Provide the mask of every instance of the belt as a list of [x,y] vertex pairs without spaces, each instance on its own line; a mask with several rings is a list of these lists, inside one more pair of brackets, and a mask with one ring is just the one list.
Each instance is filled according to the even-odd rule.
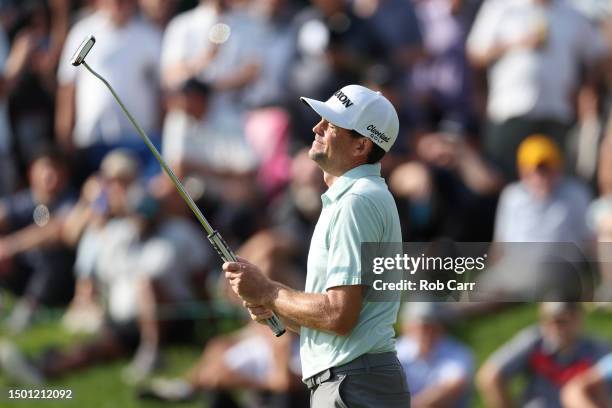
[[316,374],[304,380],[303,381],[310,390],[327,381],[336,374],[359,370],[364,370],[369,371],[370,368],[394,365],[398,364],[397,356],[395,352],[385,352],[387,353],[365,354],[355,359],[350,362],[336,367],[332,367]]

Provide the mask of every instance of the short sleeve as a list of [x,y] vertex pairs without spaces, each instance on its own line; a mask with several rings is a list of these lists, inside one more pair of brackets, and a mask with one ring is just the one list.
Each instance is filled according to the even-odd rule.
[[502,192],[498,201],[498,205],[495,213],[494,228],[494,241],[501,242],[505,242],[507,237],[507,232],[508,218],[512,215],[508,213],[509,208],[509,201],[511,194],[510,186],[505,188]]
[[504,378],[512,377],[528,367],[530,356],[537,344],[540,338],[537,328],[532,327],[522,331],[499,349],[490,357],[489,362],[498,368]]
[[183,16],[179,15],[172,20],[168,25],[163,35],[161,50],[161,69],[162,71],[173,65],[183,61],[185,57],[185,53],[183,44],[187,44],[187,43],[184,33],[185,31],[183,27],[184,21]]
[[497,30],[502,14],[496,0],[485,0],[478,13],[467,40],[467,51],[478,55],[486,53],[495,45],[497,34]]
[[579,40],[578,47],[578,52],[582,61],[588,66],[589,66],[595,63],[605,55],[606,51],[606,43],[603,33],[591,24],[586,17],[579,15],[579,24],[577,24],[578,35],[576,36]]
[[327,276],[326,289],[337,286],[354,285],[361,285],[361,243],[366,242],[379,242],[382,236],[383,223],[378,211],[370,199],[360,195],[350,194],[340,199],[337,204],[338,208],[334,218],[332,219],[329,232],[329,252],[327,268]]
[[604,381],[612,387],[612,352],[604,357],[597,363],[596,367]]

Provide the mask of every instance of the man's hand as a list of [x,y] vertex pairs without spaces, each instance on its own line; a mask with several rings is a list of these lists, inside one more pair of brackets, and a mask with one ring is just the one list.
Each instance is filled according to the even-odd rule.
[[258,267],[241,258],[236,262],[227,262],[223,264],[223,269],[228,280],[234,292],[249,304],[268,306],[272,303],[278,289],[271,280],[264,276]]
[[265,325],[265,321],[273,316],[273,312],[269,309],[264,306],[251,304],[245,301],[243,304],[248,311],[252,320]]

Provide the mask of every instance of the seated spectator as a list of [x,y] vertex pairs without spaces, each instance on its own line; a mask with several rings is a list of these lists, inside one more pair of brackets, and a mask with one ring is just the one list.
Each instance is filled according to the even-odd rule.
[[191,321],[185,317],[184,306],[193,299],[190,278],[192,272],[205,262],[207,245],[200,231],[189,220],[163,219],[159,202],[147,195],[138,195],[131,203],[130,216],[110,221],[104,228],[103,247],[96,262],[95,283],[97,292],[106,296],[104,321],[96,337],[91,341],[74,345],[70,350],[49,352],[32,362],[25,360],[16,348],[6,344],[2,346],[11,352],[0,352],[0,356],[6,358],[0,364],[6,374],[18,381],[40,383],[47,379],[52,379],[101,362],[127,356],[136,351],[132,362],[124,372],[127,381],[140,380],[155,368],[159,357],[159,347],[162,341],[179,339],[191,333]]
[[593,367],[577,376],[565,386],[562,395],[562,401],[565,408],[606,408],[612,406],[612,354],[608,354]]
[[592,233],[587,225],[586,214],[591,196],[586,184],[563,175],[563,159],[560,147],[549,138],[541,135],[532,135],[520,144],[517,155],[517,165],[521,179],[509,185],[502,191],[497,208],[491,262],[492,268],[488,269],[482,277],[482,290],[490,294],[496,292],[508,294],[516,301],[525,300],[571,300],[586,299],[592,296],[591,276],[587,274],[584,251],[592,239]]
[[404,369],[411,392],[411,406],[415,408],[422,407],[468,407],[474,367],[473,355],[467,347],[445,333],[445,325],[450,317],[449,310],[441,303],[416,302],[410,305],[403,314],[402,323],[402,334],[397,341],[397,348],[398,358]]
[[510,381],[515,377],[521,375],[526,376],[527,383],[520,399],[521,406],[538,407],[561,407],[560,393],[569,381],[596,364],[598,360],[608,352],[608,347],[585,335],[583,329],[583,312],[579,303],[558,302],[540,303],[539,312],[539,324],[523,330],[499,349],[484,363],[477,376],[477,383],[487,406],[496,407],[507,407],[513,405],[513,397],[509,390]]
[[520,144],[516,158],[516,163],[520,176],[520,180],[507,186],[501,193],[496,216],[494,239],[500,242],[573,242],[582,247],[593,237],[586,223],[586,213],[591,197],[588,187],[580,181],[563,176],[563,156],[559,147],[552,139],[542,135],[532,135]]
[[21,298],[7,321],[12,331],[20,331],[28,325],[34,312],[41,303],[47,305],[56,305],[68,302],[72,295],[73,281],[71,270],[73,259],[71,252],[63,243],[61,237],[62,226],[66,216],[76,201],[76,195],[69,184],[69,175],[64,157],[58,152],[52,149],[40,151],[29,167],[29,188],[0,200],[0,284]]
[[173,379],[157,378],[151,381],[150,385],[141,389],[138,394],[143,398],[160,400],[170,402],[188,401],[197,398],[200,391],[208,394],[209,406],[214,408],[243,407],[232,396],[229,391],[236,389],[253,391],[249,399],[254,406],[297,407],[306,407],[308,403],[306,391],[300,380],[299,343],[296,335],[288,333],[277,339],[267,326],[263,326],[257,323],[250,323],[237,333],[217,337],[209,341],[196,365],[182,379]]
[[95,271],[100,253],[104,247],[104,228],[111,220],[127,216],[129,212],[128,191],[137,188],[139,172],[138,159],[125,149],[116,149],[107,154],[101,163],[100,172],[89,177],[82,188],[80,199],[67,216],[63,228],[63,237],[68,246],[76,248],[76,257],[74,267],[76,278],[75,295],[63,319],[63,323],[69,330],[90,332],[97,331],[101,322],[101,310],[94,297],[94,287]]
[[[211,399],[209,406],[215,408],[241,407],[228,391],[235,389],[248,390],[254,392],[248,406],[268,406],[292,408],[297,407],[304,407],[308,404],[307,391],[301,380],[301,371],[299,359],[299,338],[288,332],[277,339],[266,325],[251,321],[237,332],[213,338],[206,346],[198,362],[182,379],[155,379],[147,386],[142,388],[139,393],[141,397],[173,402],[192,400],[198,396],[198,391],[204,391]],[[283,257],[267,251],[259,251],[247,242],[238,252],[242,256],[257,260],[266,275],[272,276],[291,287],[301,287],[303,282]],[[226,280],[222,278],[226,293],[232,303],[241,302],[229,287]]]

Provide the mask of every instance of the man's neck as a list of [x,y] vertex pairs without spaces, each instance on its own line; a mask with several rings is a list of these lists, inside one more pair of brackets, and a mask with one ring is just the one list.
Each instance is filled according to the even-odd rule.
[[327,185],[329,189],[337,179],[349,171],[367,163],[363,162],[365,163],[359,163],[347,168],[343,170],[339,170],[332,173],[327,171],[323,169],[324,177],[324,181],[326,185]]
[[333,184],[339,177],[326,172],[325,170],[324,173],[324,181],[328,188],[330,188]]

